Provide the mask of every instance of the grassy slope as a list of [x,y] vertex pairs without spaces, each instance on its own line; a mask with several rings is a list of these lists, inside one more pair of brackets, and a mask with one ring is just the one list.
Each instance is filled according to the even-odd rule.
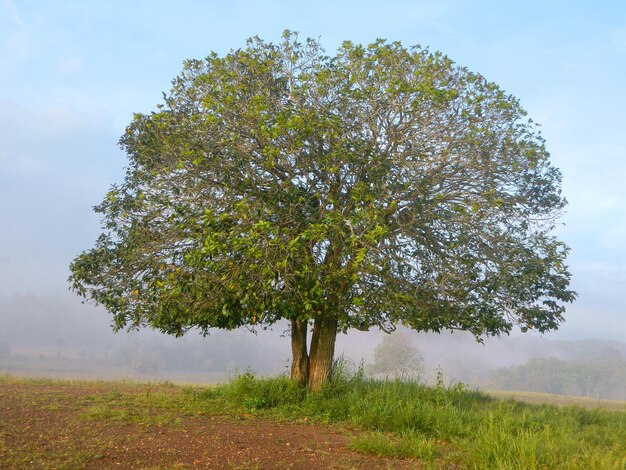
[[547,468],[570,469],[626,469],[626,413],[599,409],[586,409],[580,406],[559,407],[543,404],[530,404],[512,400],[498,400],[488,395],[457,387],[449,388],[444,386],[428,387],[415,383],[367,380],[359,376],[338,379],[319,395],[305,395],[284,378],[260,379],[246,373],[227,385],[200,392],[203,397],[236,411],[254,412],[281,419],[307,419],[346,424],[355,429],[367,431],[353,440],[352,445],[356,450],[397,457],[417,457],[433,468],[444,467],[450,462],[466,468],[532,469]]
[[[229,412],[235,414],[250,413],[273,419],[301,421],[318,421],[339,424],[355,433],[351,446],[358,451],[396,457],[417,457],[429,468],[447,468],[450,463],[456,468],[543,469],[622,469],[626,468],[626,413],[601,409],[586,409],[580,406],[555,406],[523,403],[511,400],[499,400],[487,395],[457,387],[428,387],[415,383],[367,380],[358,375],[351,377],[340,376],[320,394],[306,394],[285,378],[258,378],[248,373],[236,378],[228,384],[214,387],[176,387],[176,393],[156,391],[139,395],[109,394],[91,398],[92,406],[83,418],[141,422],[146,419],[157,419],[165,425],[175,422],[177,414],[194,413]],[[0,378],[0,386],[16,378]]]
[[561,406],[579,406],[592,409],[601,408],[609,410],[626,411],[626,400],[607,400],[576,396],[560,395],[539,392],[519,391],[504,391],[490,390],[485,392],[489,395],[502,400],[511,399],[533,404],[547,404]]

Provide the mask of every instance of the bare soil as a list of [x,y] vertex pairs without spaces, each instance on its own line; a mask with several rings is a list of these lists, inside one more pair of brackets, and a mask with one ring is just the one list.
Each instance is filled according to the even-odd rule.
[[[196,469],[341,469],[420,468],[419,461],[383,458],[354,452],[346,445],[355,431],[319,424],[277,422],[252,416],[232,416],[216,410],[188,413],[160,406],[158,401],[144,406],[138,415],[133,415],[132,409],[137,406],[137,399],[155,391],[139,385],[114,385],[104,382],[54,382],[11,381],[0,384],[0,468],[12,469],[73,468],[102,469]],[[98,416],[93,410],[107,410],[107,397],[114,397],[118,404],[126,399],[122,415]],[[162,387],[158,393],[182,393],[178,387]]]

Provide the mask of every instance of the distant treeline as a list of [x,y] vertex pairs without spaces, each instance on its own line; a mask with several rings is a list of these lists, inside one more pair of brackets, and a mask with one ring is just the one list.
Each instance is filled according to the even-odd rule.
[[531,391],[568,395],[583,396],[601,399],[621,399],[626,400],[626,360],[620,356],[602,358],[567,360],[552,358],[536,358],[523,365],[500,369],[492,373],[488,386],[494,389],[504,390]]
[[[109,372],[128,377],[170,379],[185,376],[185,380],[200,381],[235,370],[244,370],[249,367],[262,374],[275,374],[288,370],[288,338],[282,335],[288,325],[279,325],[272,331],[259,331],[256,335],[244,330],[216,331],[203,338],[193,331],[181,338],[174,338],[147,331],[112,334],[110,326],[110,316],[102,309],[82,304],[76,296],[69,293],[52,296],[20,295],[0,298],[0,373],[35,375],[44,371],[47,375],[106,376]],[[441,369],[447,382],[462,382],[474,387],[508,390],[535,391],[610,399],[626,399],[626,343],[621,341],[592,339],[573,341],[560,341],[528,335],[502,338],[486,338],[484,344],[478,344],[469,334],[419,334],[404,329],[408,341],[417,349],[422,380],[433,383]],[[339,337],[337,355],[344,354],[356,363],[372,364],[376,362],[375,350],[385,337],[382,333],[354,333]],[[399,341],[393,341],[388,356],[397,361],[402,358]]]
[[250,367],[259,372],[268,374],[283,371],[286,367],[287,356],[285,345],[276,341],[268,341],[262,330],[257,336],[247,331],[216,331],[206,337],[199,336],[197,332],[191,332],[182,339],[166,336],[147,330],[136,332],[113,334],[109,325],[110,317],[104,310],[88,305],[82,305],[76,296],[53,296],[18,295],[0,299],[0,372],[12,373],[46,371],[96,372],[114,370],[126,375],[153,376],[174,372],[201,377],[206,372],[222,372]]
[[114,345],[98,350],[84,348],[60,347],[10,347],[0,340],[0,373],[36,375],[43,373],[62,376],[68,373],[75,375],[94,376],[116,376],[146,378],[159,378],[183,376],[193,381],[203,381],[210,377],[249,368],[262,373],[273,374],[281,372],[287,365],[286,358],[278,355],[278,352],[251,341],[242,341],[236,337],[231,340],[225,335],[191,339],[173,344],[162,341],[146,340],[135,335],[135,339],[128,337]]

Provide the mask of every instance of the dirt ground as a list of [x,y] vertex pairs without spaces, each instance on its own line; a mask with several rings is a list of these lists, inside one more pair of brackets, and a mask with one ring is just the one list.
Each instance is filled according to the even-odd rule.
[[418,461],[381,458],[354,452],[347,447],[350,432],[336,427],[316,424],[283,423],[250,416],[230,416],[215,410],[181,416],[139,420],[120,419],[114,415],[90,417],[89,413],[106,409],[106,396],[113,396],[119,401],[128,396],[127,407],[134,407],[132,397],[146,392],[137,386],[117,387],[112,391],[111,385],[106,383],[74,382],[17,382],[0,383],[0,469],[60,469],[64,468],[115,469],[339,469],[421,468]]

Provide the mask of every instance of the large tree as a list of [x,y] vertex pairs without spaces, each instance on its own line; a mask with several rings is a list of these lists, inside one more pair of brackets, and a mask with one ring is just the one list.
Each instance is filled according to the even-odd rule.
[[392,330],[397,323],[419,330],[462,329],[477,335],[507,333],[515,326],[543,331],[559,327],[565,303],[574,300],[565,263],[567,247],[551,234],[565,201],[560,194],[560,172],[551,165],[542,137],[515,99],[479,75],[456,65],[443,54],[380,40],[366,47],[345,41],[334,57],[327,57],[317,41],[300,42],[288,31],[279,45],[252,38],[243,49],[188,62],[159,107],[151,114],[136,114],[120,141],[130,160],[124,182],[114,186],[95,210],[102,215],[103,232],[92,249],[84,252],[72,262],[70,281],[75,292],[106,307],[113,315],[115,329],[147,326],[178,336],[195,327],[207,334],[211,328],[266,327],[284,318],[291,322],[292,378],[317,390],[330,375],[336,335],[351,328]]

